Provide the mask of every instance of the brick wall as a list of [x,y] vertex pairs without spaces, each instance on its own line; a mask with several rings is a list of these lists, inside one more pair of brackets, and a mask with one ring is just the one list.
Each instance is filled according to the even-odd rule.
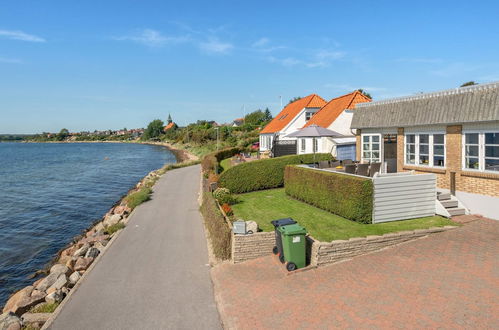
[[272,250],[275,245],[275,235],[274,231],[270,232],[260,232],[252,234],[244,235],[238,235],[240,234],[233,235],[232,242],[232,259],[233,263],[237,263],[242,262],[253,259],[263,256],[267,255],[272,254]]
[[361,137],[361,130],[359,129],[357,129],[356,134],[356,160],[359,161],[361,160],[361,142],[362,144]]
[[381,236],[368,236],[364,238],[352,238],[348,240],[338,240],[328,243],[316,241],[312,242],[310,262],[311,266],[320,266],[334,263],[360,255],[368,253],[408,241],[434,233],[454,228],[453,226],[448,226],[444,227],[436,227],[428,229],[417,230],[386,234]]

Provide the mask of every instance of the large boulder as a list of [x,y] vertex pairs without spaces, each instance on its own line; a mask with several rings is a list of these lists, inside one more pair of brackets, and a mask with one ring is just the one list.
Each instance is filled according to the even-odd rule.
[[48,320],[52,315],[52,313],[26,313],[21,316],[23,326],[25,327],[29,327],[37,329],[41,328]]
[[69,278],[69,286],[72,287],[80,280],[81,276],[79,273],[79,272],[76,271],[72,273]]
[[49,275],[39,282],[37,286],[36,287],[37,290],[41,291],[45,291],[55,283],[60,275],[59,273],[50,273]]
[[90,247],[91,246],[87,243],[74,252],[73,256],[76,257],[80,257],[84,256]]
[[21,328],[21,319],[13,313],[4,313],[0,315],[0,330],[20,330]]
[[61,290],[58,290],[51,293],[45,297],[45,301],[48,303],[59,303],[64,299],[64,295]]
[[28,286],[14,294],[7,302],[4,307],[3,313],[11,312],[17,315],[21,315],[26,312],[32,307],[37,304],[43,301],[46,295],[45,293],[39,290],[35,290],[33,286]]
[[50,270],[50,273],[61,274],[69,275],[71,272],[71,271],[67,265],[61,264],[56,264],[52,266]]
[[99,254],[100,252],[98,248],[94,247],[91,247],[87,252],[85,256],[85,258],[96,258]]
[[56,281],[46,292],[49,294],[55,291],[62,289],[68,282],[67,278],[65,274],[61,274]]
[[74,270],[77,271],[85,271],[90,265],[93,262],[94,258],[78,258],[75,264]]
[[122,215],[129,214],[131,211],[132,210],[128,207],[124,205],[120,205],[114,208],[114,214]]
[[122,216],[118,214],[114,214],[114,215],[107,217],[104,219],[103,223],[105,227],[108,227],[116,224],[121,220]]

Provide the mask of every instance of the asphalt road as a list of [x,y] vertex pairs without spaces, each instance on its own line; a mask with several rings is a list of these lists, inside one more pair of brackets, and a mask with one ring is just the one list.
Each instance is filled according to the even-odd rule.
[[197,203],[200,178],[200,165],[167,172],[155,185],[153,199],[137,208],[131,217],[127,226],[83,281],[78,289],[69,299],[49,329],[219,329],[221,326],[214,298],[203,226]]

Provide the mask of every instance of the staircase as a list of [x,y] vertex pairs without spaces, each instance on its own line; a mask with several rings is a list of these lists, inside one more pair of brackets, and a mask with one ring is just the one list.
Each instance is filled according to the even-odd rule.
[[465,208],[459,206],[459,202],[457,198],[456,197],[451,195],[450,193],[437,191],[437,199],[446,210],[449,214],[451,216],[453,216],[464,215],[466,212]]

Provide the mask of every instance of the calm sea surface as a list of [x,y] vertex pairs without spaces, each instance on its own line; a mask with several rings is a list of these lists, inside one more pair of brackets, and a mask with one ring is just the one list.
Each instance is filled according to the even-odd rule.
[[100,218],[130,189],[149,172],[162,166],[166,163],[176,163],[176,158],[172,153],[163,147],[147,145],[111,143],[40,144],[0,143],[0,307],[4,304],[9,295],[14,291],[30,284],[29,275],[42,268],[55,256],[57,252],[96,220]]

